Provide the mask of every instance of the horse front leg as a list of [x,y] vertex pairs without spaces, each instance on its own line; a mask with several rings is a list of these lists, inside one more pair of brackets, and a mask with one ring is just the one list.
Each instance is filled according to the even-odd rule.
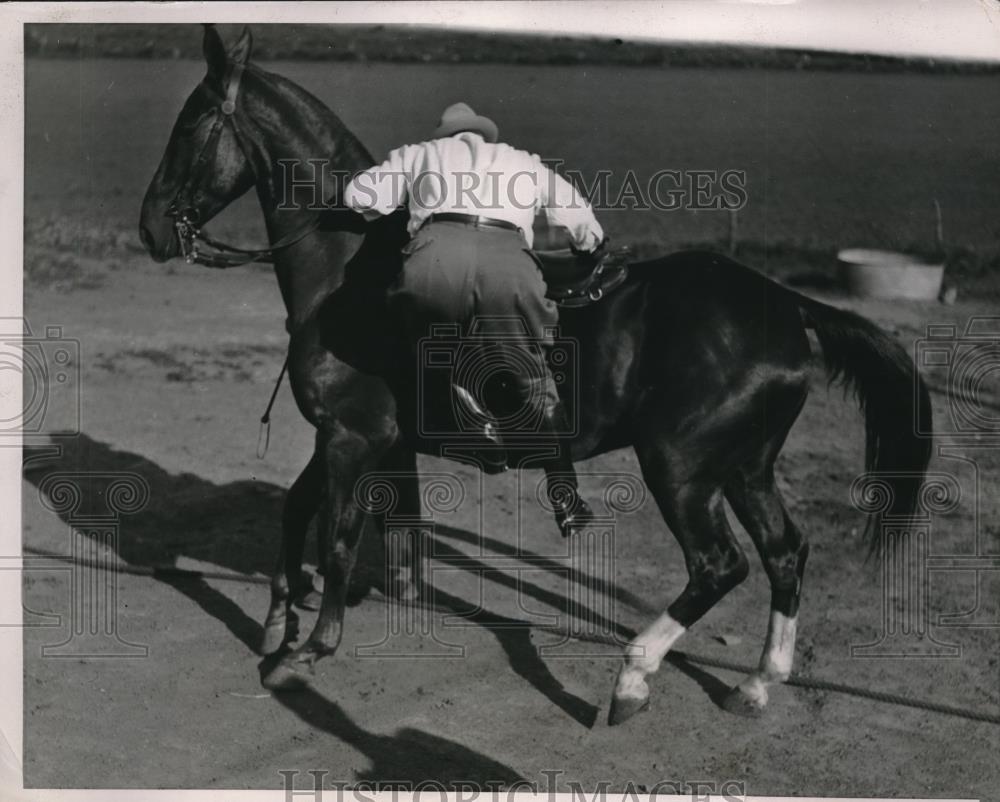
[[305,468],[289,489],[284,503],[282,519],[282,537],[276,566],[272,576],[270,605],[265,621],[261,652],[266,655],[274,654],[296,637],[297,617],[291,608],[292,602],[306,591],[301,570],[305,539],[309,523],[317,513],[321,505],[323,489],[324,456],[317,443],[317,449]]
[[323,595],[316,623],[311,633],[303,644],[285,656],[262,680],[264,687],[273,690],[297,690],[308,684],[313,673],[313,666],[318,659],[335,652],[341,641],[345,606],[350,577],[356,558],[357,548],[364,525],[364,513],[355,500],[353,491],[356,481],[373,462],[373,452],[366,437],[337,424],[332,434],[326,437],[323,449],[325,464],[324,502],[321,508],[319,535],[326,543],[326,566]]

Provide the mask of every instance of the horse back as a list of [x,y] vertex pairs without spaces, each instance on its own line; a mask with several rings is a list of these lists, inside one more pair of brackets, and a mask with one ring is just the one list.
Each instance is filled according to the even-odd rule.
[[604,301],[579,310],[562,310],[560,336],[574,344],[578,370],[565,388],[567,405],[574,409],[579,431],[573,454],[579,459],[631,444],[636,435],[635,424],[653,402],[664,426],[707,414],[752,386],[766,388],[769,382],[803,384],[810,349],[795,294],[756,271],[722,255],[703,251],[685,251],[631,265],[628,282]]

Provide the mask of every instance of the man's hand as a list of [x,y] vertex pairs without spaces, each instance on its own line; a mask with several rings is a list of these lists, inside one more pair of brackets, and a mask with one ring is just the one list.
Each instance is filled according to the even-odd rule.
[[609,237],[605,236],[603,240],[596,245],[593,250],[587,250],[577,249],[571,242],[570,249],[576,256],[591,256],[596,262],[600,259],[606,251],[606,247],[609,242]]

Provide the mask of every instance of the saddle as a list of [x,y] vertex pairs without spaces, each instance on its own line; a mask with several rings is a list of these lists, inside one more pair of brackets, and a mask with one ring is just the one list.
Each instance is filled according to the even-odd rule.
[[600,300],[622,284],[628,276],[628,260],[631,254],[629,247],[625,246],[609,251],[602,247],[592,253],[578,252],[570,248],[528,251],[541,270],[548,289],[547,297],[563,308],[583,307]]

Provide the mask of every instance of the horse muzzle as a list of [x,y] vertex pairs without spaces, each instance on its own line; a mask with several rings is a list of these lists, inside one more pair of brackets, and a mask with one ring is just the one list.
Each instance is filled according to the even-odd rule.
[[139,234],[141,242],[153,260],[159,263],[165,262],[180,255],[181,249],[173,219],[163,214],[147,214],[144,208],[139,225]]

